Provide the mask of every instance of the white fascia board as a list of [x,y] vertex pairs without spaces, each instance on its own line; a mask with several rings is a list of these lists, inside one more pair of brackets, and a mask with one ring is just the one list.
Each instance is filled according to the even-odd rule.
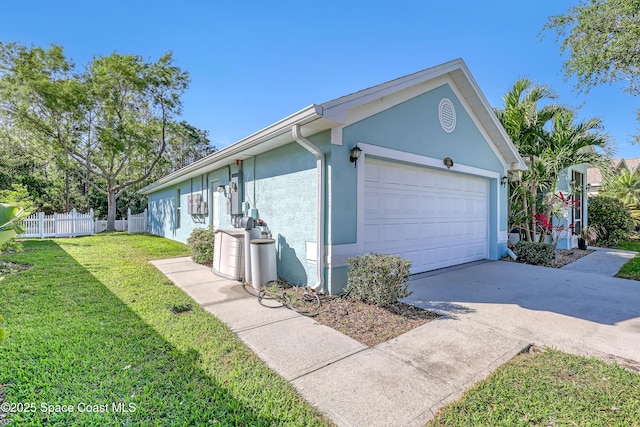
[[[289,134],[273,145],[269,149],[292,142],[291,127],[295,124],[304,125],[321,118],[319,106],[313,104],[307,107],[220,150],[166,176],[138,191],[142,194],[146,194],[163,189],[184,180],[210,172],[232,163],[237,159],[242,159],[252,156],[244,154],[244,152],[265,142]],[[330,128],[330,122],[325,127]]]
[[341,97],[321,104],[323,117],[338,122],[345,123],[347,111],[358,107],[362,105],[380,98],[403,90],[421,83],[444,75],[458,68],[464,64],[461,58],[406,76]]
[[493,140],[497,143],[503,157],[510,165],[510,170],[527,170],[526,165],[514,143],[511,140],[488,101],[470,72],[467,66],[462,62],[460,67],[457,71],[462,74],[464,79],[462,83],[459,83],[458,73],[453,73],[452,78],[468,100],[476,100],[480,103],[469,102],[470,106],[486,127]]
[[321,104],[323,118],[346,124],[353,121],[348,116],[349,112],[363,105],[398,93],[406,89],[429,82],[436,86],[443,78],[450,77],[444,81],[453,82],[467,102],[469,107],[480,121],[482,126],[496,146],[505,162],[509,165],[507,169],[516,170],[524,170],[526,166],[516,147],[510,139],[481,90],[462,59],[456,59],[440,65],[369,88]]

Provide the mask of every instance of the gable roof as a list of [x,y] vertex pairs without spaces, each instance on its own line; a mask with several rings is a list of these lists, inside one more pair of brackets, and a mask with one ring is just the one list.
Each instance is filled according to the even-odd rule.
[[638,167],[640,166],[640,158],[627,158],[629,159],[625,159],[626,164],[629,169],[629,171],[633,173],[634,172],[638,171]]
[[603,181],[602,176],[602,174],[599,168],[595,167],[591,167],[587,168],[587,184],[593,186],[602,186]]
[[458,59],[430,68],[320,104],[313,104],[216,152],[162,178],[138,191],[143,194],[148,194],[175,184],[180,181],[202,175],[233,163],[293,142],[292,127],[297,124],[301,127],[302,135],[307,136],[345,124],[347,112],[367,103],[393,94],[416,85],[441,77],[446,76],[451,79],[473,113],[477,118],[510,169],[526,169],[524,162],[462,59]]
[[[611,168],[610,173],[614,171],[618,172],[626,170],[631,173],[640,173],[640,158],[613,158],[611,161]],[[599,167],[591,167],[587,169],[587,183],[594,186],[602,186],[603,184],[604,177]]]

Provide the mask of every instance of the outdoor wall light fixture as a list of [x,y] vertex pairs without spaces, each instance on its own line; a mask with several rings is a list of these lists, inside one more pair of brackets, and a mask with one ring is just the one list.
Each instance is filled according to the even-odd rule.
[[445,165],[448,169],[450,168],[454,165],[454,161],[449,157],[447,157],[443,159],[444,166]]
[[349,157],[350,162],[354,163],[354,167],[357,167],[357,161],[360,157],[362,151],[357,145],[351,149],[350,154],[350,159]]
[[508,178],[507,176],[503,176],[500,181],[502,186],[506,186],[506,185],[508,182]]

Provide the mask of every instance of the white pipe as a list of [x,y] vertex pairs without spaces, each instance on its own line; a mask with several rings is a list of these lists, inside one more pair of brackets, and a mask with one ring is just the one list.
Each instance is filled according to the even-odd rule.
[[292,133],[295,140],[298,143],[304,148],[316,156],[317,162],[317,232],[316,269],[316,282],[313,288],[317,291],[323,291],[324,285],[324,249],[325,219],[325,157],[324,153],[301,134],[301,129],[299,124],[292,125]]

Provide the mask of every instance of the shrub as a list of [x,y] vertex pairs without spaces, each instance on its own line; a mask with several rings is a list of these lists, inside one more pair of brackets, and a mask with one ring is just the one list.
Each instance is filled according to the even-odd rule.
[[9,254],[21,252],[23,250],[23,246],[21,242],[14,240],[9,240],[9,241],[2,244],[0,244],[0,254]]
[[348,259],[349,268],[347,286],[348,296],[356,300],[381,306],[390,305],[411,294],[408,288],[408,279],[411,262],[398,256],[373,254],[368,254]]
[[520,241],[515,244],[515,253],[517,256],[517,261],[522,263],[546,266],[550,265],[554,258],[555,248],[554,244]]
[[214,242],[215,234],[213,228],[206,229],[204,228],[195,228],[187,240],[187,243],[190,247],[192,258],[194,262],[201,264],[210,264],[213,262]]
[[633,219],[630,211],[624,203],[617,199],[611,197],[601,196],[595,196],[588,199],[588,221],[590,226],[598,227],[600,231],[599,240],[599,244],[606,246],[616,246],[620,240],[625,240],[629,238],[633,229],[634,225]]

